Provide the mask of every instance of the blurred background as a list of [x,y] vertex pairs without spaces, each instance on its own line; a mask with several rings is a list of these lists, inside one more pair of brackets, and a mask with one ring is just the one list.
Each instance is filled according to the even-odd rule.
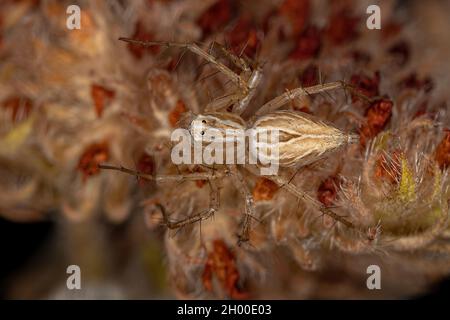
[[[201,233],[195,225],[179,233],[167,231],[152,203],[163,201],[174,214],[180,216],[196,209],[208,200],[208,189],[200,184],[157,186],[152,182],[123,174],[101,171],[97,167],[98,162],[122,165],[148,173],[163,172],[174,173],[165,143],[185,110],[200,111],[214,93],[225,88],[223,79],[206,76],[211,69],[194,56],[180,51],[153,47],[148,49],[118,41],[121,36],[144,40],[197,41],[203,43],[220,42],[237,54],[243,53],[250,61],[267,61],[268,81],[258,102],[264,102],[290,88],[316,83],[317,77],[306,72],[311,65],[319,66],[327,81],[346,79],[359,72],[372,76],[381,70],[380,94],[400,99],[400,90],[392,84],[408,73],[416,75],[405,82],[411,96],[425,98],[429,105],[409,107],[408,112],[427,114],[442,125],[433,143],[437,145],[443,138],[442,127],[448,127],[448,101],[450,41],[450,0],[417,1],[238,0],[97,0],[89,1],[7,0],[0,4],[0,296],[6,299],[124,299],[199,298],[273,298],[277,299],[346,298],[366,299],[419,297],[431,294],[448,294],[448,276],[450,272],[450,245],[448,236],[435,239],[440,246],[397,253],[373,252],[354,255],[314,246],[314,252],[321,256],[320,268],[302,267],[310,251],[295,251],[290,233],[285,240],[263,239],[260,250],[257,233],[255,248],[247,251],[236,246],[235,226],[241,205],[226,183],[223,189],[223,209],[214,220],[206,222]],[[282,215],[292,201],[279,194],[272,196],[271,186],[249,180],[256,200],[260,200],[261,216],[275,208]],[[382,270],[382,291],[366,289],[366,265],[379,264]],[[367,30],[365,10],[369,4],[378,4],[382,11],[382,30]],[[66,268],[73,264],[81,267],[82,290],[68,290]],[[74,3],[81,8],[81,30],[68,30],[66,8]],[[320,115],[319,107],[327,98],[321,97],[313,101],[303,101],[291,108]],[[330,111],[324,117],[347,129],[357,130],[358,126],[336,116]],[[309,191],[315,194],[325,174],[310,170],[309,175],[319,178]],[[340,110],[350,111],[357,107],[339,94]],[[339,165],[327,164],[321,172],[333,173]],[[446,177],[449,150],[441,167]],[[395,131],[397,121],[386,126]],[[324,238],[322,229],[312,233]],[[273,221],[280,221],[280,216],[274,215]]]

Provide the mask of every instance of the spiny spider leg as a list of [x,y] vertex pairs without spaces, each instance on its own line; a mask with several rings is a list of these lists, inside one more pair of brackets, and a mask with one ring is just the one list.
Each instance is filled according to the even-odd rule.
[[349,88],[350,86],[341,81],[336,81],[325,84],[321,84],[305,88],[300,87],[289,91],[271,100],[265,104],[256,112],[256,117],[278,109],[288,102],[303,96],[324,92],[340,88]]
[[277,184],[281,188],[286,188],[287,191],[294,195],[298,198],[303,199],[311,203],[324,214],[329,216],[335,220],[343,224],[347,227],[352,229],[356,229],[356,226],[351,222],[335,213],[331,209],[324,206],[308,194],[295,185],[284,178],[280,176],[264,176],[268,179],[272,181]]
[[209,208],[200,212],[196,214],[174,222],[169,220],[169,216],[164,207],[160,203],[155,205],[160,209],[163,216],[163,221],[166,226],[171,229],[177,229],[189,224],[192,224],[210,218],[213,214],[219,210],[220,204],[220,194],[219,189],[215,182],[216,181],[208,180],[210,188],[210,199]]
[[256,90],[259,85],[261,82],[263,74],[262,73],[262,68],[261,66],[257,66],[252,72],[248,81],[248,91],[246,95],[236,103],[233,107],[233,112],[240,115],[244,113],[246,110],[251,100],[254,96],[256,94]]
[[251,218],[255,216],[255,208],[253,196],[248,187],[241,172],[240,172],[236,166],[228,166],[232,180],[238,190],[245,199],[245,213],[242,225],[240,234],[238,235],[239,239],[239,244],[249,241],[249,235],[251,224]]
[[218,179],[224,175],[219,172],[200,172],[188,174],[170,175],[155,175],[147,174],[134,170],[129,169],[122,166],[115,166],[99,164],[98,166],[100,169],[113,170],[122,172],[142,178],[155,181],[156,182],[166,182],[173,181],[171,182],[190,181],[207,180],[211,180]]
[[157,204],[163,215],[164,222],[170,229],[174,229],[206,219],[212,216],[219,208],[219,189],[215,181],[215,180],[221,176],[214,173],[200,173],[173,175],[152,175],[146,174],[120,166],[120,167],[99,164],[99,168],[103,169],[112,170],[123,172],[134,176],[156,181],[157,182],[176,181],[191,180],[189,181],[204,180],[208,180],[210,188],[210,203],[209,208],[197,214],[175,222],[170,221],[167,213],[162,205]]
[[226,66],[220,62],[213,56],[207,52],[202,49],[194,43],[167,42],[159,41],[145,41],[127,38],[121,37],[119,40],[134,44],[139,45],[146,47],[156,46],[177,47],[184,48],[203,58],[212,64],[216,68],[228,77],[232,81],[243,91],[246,93],[248,90],[246,82],[238,75]]
[[[237,56],[228,50],[222,45],[214,41],[213,45],[219,48],[221,54],[223,55],[235,65],[243,71],[244,75],[248,77],[247,83],[248,87],[248,91],[243,93],[245,94],[239,97],[235,103],[232,109],[233,113],[242,114],[244,113],[251,100],[255,96],[256,90],[262,79],[262,66],[256,66],[253,71],[249,66],[245,59],[240,56]],[[221,105],[217,105],[213,108],[211,107],[209,108],[218,111],[221,108],[217,107]]]
[[231,105],[233,105],[241,99],[241,95],[237,93],[233,94],[227,94],[221,97],[215,99],[206,105],[205,110],[206,111],[216,111],[227,108]]
[[214,40],[211,47],[214,48],[218,48],[221,54],[225,57],[237,67],[243,71],[246,72],[250,72],[251,70],[247,63],[246,62],[242,57],[239,57],[232,53],[223,45],[215,41]]

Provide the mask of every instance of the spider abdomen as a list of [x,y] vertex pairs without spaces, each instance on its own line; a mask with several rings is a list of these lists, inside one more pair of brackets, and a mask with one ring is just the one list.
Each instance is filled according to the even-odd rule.
[[[308,115],[300,112],[290,111],[275,111],[260,117],[255,121],[252,128],[256,130],[266,130],[270,132],[278,132],[278,139],[268,141],[268,145],[269,149],[278,147],[278,153],[273,153],[278,159],[279,166],[287,167],[297,165],[304,165],[316,161],[325,154],[334,150],[346,144],[356,141],[356,136],[345,133],[338,129]],[[274,161],[277,159],[270,159]]]

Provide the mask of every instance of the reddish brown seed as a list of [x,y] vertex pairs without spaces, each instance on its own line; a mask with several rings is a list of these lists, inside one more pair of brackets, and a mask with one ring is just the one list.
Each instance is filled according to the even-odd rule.
[[240,276],[237,268],[234,254],[227,247],[223,240],[214,240],[212,251],[209,253],[202,276],[202,283],[207,291],[212,291],[213,287],[212,279],[213,275],[215,276],[222,287],[227,293],[230,298],[235,299],[244,299],[248,297],[248,294],[244,293],[238,288],[238,284]]
[[33,103],[31,99],[21,96],[14,96],[8,98],[2,102],[2,107],[10,112],[11,112],[11,122],[20,122],[28,117],[33,107]]
[[91,96],[93,100],[95,108],[96,113],[99,118],[103,115],[103,111],[106,106],[115,96],[115,92],[102,86],[96,84],[92,84],[91,87]]
[[[279,6],[278,8],[274,8],[267,13],[262,19],[261,26],[264,35],[265,34],[269,34],[270,30],[272,26],[271,24],[273,20],[280,16],[280,10]],[[287,37],[287,33],[285,29],[286,28],[277,28],[277,35],[278,41],[286,41]],[[285,22],[289,23],[289,20]],[[293,35],[296,36],[298,35]]]
[[310,0],[285,0],[279,8],[279,15],[286,17],[289,21],[291,25],[292,29],[292,35],[297,36],[301,32],[302,32],[306,25],[309,19],[310,15]]
[[0,51],[2,50],[3,46],[3,17],[1,11],[0,13]]
[[294,107],[294,111],[295,110],[305,113],[309,114],[313,114],[313,113],[309,107],[307,106],[301,106],[300,108]]
[[170,124],[173,128],[177,127],[177,125],[183,113],[185,113],[187,110],[186,106],[182,100],[178,100],[176,105],[169,114],[168,117],[169,122]]
[[320,185],[317,192],[317,197],[319,201],[323,204],[328,207],[332,205],[335,201],[337,197],[337,188],[338,180],[335,176],[331,176],[331,177],[326,178]]
[[364,66],[370,63],[372,59],[370,54],[368,52],[360,50],[354,50],[350,52],[350,56],[353,61],[357,64],[359,64]]
[[[135,58],[139,60],[143,57],[145,53],[153,54],[157,54],[161,49],[157,46],[152,46],[147,48],[143,46],[131,43],[127,43],[127,47],[130,52]],[[135,25],[135,30],[131,38],[137,40],[146,41],[150,41],[155,40],[153,34],[147,31],[143,25],[139,20]]]
[[426,101],[422,101],[419,106],[416,110],[417,110],[412,118],[415,119],[422,116],[426,116],[431,119],[432,117],[430,113],[429,115],[428,108],[428,101],[424,100]]
[[133,126],[138,127],[146,131],[147,131],[151,130],[151,126],[147,118],[133,114],[130,113],[126,111],[121,111],[120,114],[126,121],[130,122]]
[[376,225],[378,226],[373,226],[368,228],[366,232],[367,239],[369,243],[371,243],[377,240],[378,240],[379,237],[382,231],[382,229],[381,225]]
[[267,201],[272,199],[279,188],[277,184],[266,178],[262,177],[257,180],[257,181],[253,189],[253,197],[255,201]]
[[393,57],[394,61],[398,66],[403,67],[409,61],[410,57],[410,47],[409,45],[406,41],[402,40],[393,45],[388,49],[388,53]]
[[89,177],[97,174],[100,172],[100,168],[97,166],[100,164],[107,161],[109,158],[109,150],[108,145],[105,141],[100,143],[95,143],[91,145],[84,151],[79,160],[77,168],[82,172],[84,181]]
[[[151,175],[153,174],[155,169],[155,165],[154,158],[150,155],[145,152],[143,152],[139,158],[137,162],[136,167],[137,171],[141,172],[142,173]],[[139,176],[138,181],[138,182],[140,186],[144,186],[151,182],[150,181],[150,180],[140,177]]]
[[234,27],[226,34],[226,38],[227,42],[230,46],[234,54],[239,55],[243,52],[247,56],[250,58],[254,58],[260,45],[260,39],[259,41],[257,30],[255,26],[252,22],[250,18],[244,16],[239,19]]
[[433,89],[434,85],[432,79],[429,77],[425,77],[421,79],[419,79],[416,73],[414,72],[413,72],[399,82],[399,87],[403,89],[404,88],[418,90],[423,90],[427,93],[431,91]]
[[450,129],[446,129],[445,131],[445,135],[442,140],[437,147],[435,151],[435,159],[441,169],[443,170],[449,167],[450,165]]
[[20,3],[20,2],[24,3],[28,3],[32,9],[33,8],[34,8],[39,6],[41,2],[41,0],[13,0],[13,2]]
[[358,37],[359,33],[357,28],[360,24],[360,18],[352,15],[345,8],[344,10],[340,10],[330,16],[328,25],[325,31],[326,38],[334,45],[339,46],[350,42],[354,40]]
[[317,66],[313,64],[309,64],[301,74],[299,79],[302,87],[309,87],[314,86],[319,84],[319,71]]
[[367,110],[366,113],[366,122],[361,126],[360,131],[360,145],[364,148],[369,140],[370,140],[380,133],[385,127],[390,119],[392,114],[393,102],[388,99],[380,99],[373,102]]
[[394,184],[400,181],[401,175],[401,162],[402,154],[401,150],[397,149],[392,152],[389,158],[385,153],[381,153],[378,157],[375,163],[374,176],[377,180],[381,180],[386,181],[392,184]]
[[171,72],[175,71],[181,61],[181,60],[183,57],[183,53],[180,53],[175,56],[171,58],[170,59],[165,66],[165,69],[170,72]]
[[207,180],[199,180],[195,181],[197,187],[200,188],[204,188],[202,187],[206,184]]
[[[207,180],[196,180],[195,183],[198,188],[203,188],[203,186],[209,181]],[[195,173],[199,173],[204,172],[200,167],[197,167],[191,172]]]
[[[373,78],[363,74],[353,74],[350,80],[350,83],[359,94],[368,97],[366,98],[371,98],[379,95],[379,89],[380,77],[379,72],[376,72]],[[352,93],[352,102],[361,101],[361,97],[354,93]]]
[[295,49],[290,53],[289,58],[301,61],[317,57],[320,51],[322,44],[321,35],[321,31],[317,27],[313,26],[309,26],[300,34],[297,40]]
[[[272,9],[274,10],[271,10],[266,14],[262,20],[261,24],[262,30],[265,33],[263,34],[267,34],[269,33],[271,20],[275,17],[277,17],[279,12],[278,11],[277,9]],[[282,29],[280,29],[279,32],[279,36],[280,38],[284,38],[284,33]]]
[[197,23],[203,31],[203,36],[204,38],[212,33],[214,33],[225,27],[230,20],[232,16],[232,6],[230,0],[219,0],[209,8],[198,18]]
[[382,33],[382,38],[385,40],[392,38],[398,35],[399,35],[402,30],[402,25],[394,22],[389,22],[391,23],[387,23],[386,26],[383,27],[381,31]]

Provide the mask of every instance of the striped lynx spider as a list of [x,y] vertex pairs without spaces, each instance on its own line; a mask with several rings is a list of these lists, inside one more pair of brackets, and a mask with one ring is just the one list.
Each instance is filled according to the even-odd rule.
[[[201,122],[204,129],[213,129],[223,133],[228,129],[242,128],[269,129],[276,129],[279,133],[279,139],[276,146],[279,151],[278,156],[279,166],[282,168],[306,166],[322,158],[327,154],[341,147],[358,140],[358,136],[344,132],[309,115],[298,111],[278,110],[288,102],[306,95],[311,95],[340,88],[346,89],[348,85],[341,81],[333,82],[309,87],[290,90],[266,103],[244,120],[242,116],[249,108],[250,102],[255,95],[263,78],[262,66],[251,66],[247,59],[233,54],[220,44],[213,43],[220,51],[240,72],[236,73],[217,58],[194,43],[186,43],[151,41],[143,41],[126,38],[120,38],[119,40],[146,47],[156,46],[175,47],[190,51],[204,59],[233,83],[237,88],[235,92],[226,99],[217,99],[207,105],[202,114],[191,114],[186,128],[191,134],[192,124]],[[252,218],[256,216],[253,196],[244,178],[243,170],[253,174],[258,174],[257,165],[237,164],[222,164],[209,171],[186,174],[172,175],[150,175],[122,167],[106,165],[99,165],[103,169],[116,170],[154,181],[158,183],[168,181],[192,181],[203,180],[207,181],[210,189],[210,201],[209,208],[179,221],[171,221],[168,214],[162,205],[157,205],[162,213],[165,225],[171,229],[179,228],[212,217],[219,209],[219,198],[220,194],[217,180],[226,177],[231,177],[233,183],[245,200],[245,210],[241,223],[239,238],[239,243],[248,241]],[[266,176],[280,187],[298,198],[311,203],[324,214],[350,228],[355,227],[352,223],[324,206],[308,194],[279,174]]]

